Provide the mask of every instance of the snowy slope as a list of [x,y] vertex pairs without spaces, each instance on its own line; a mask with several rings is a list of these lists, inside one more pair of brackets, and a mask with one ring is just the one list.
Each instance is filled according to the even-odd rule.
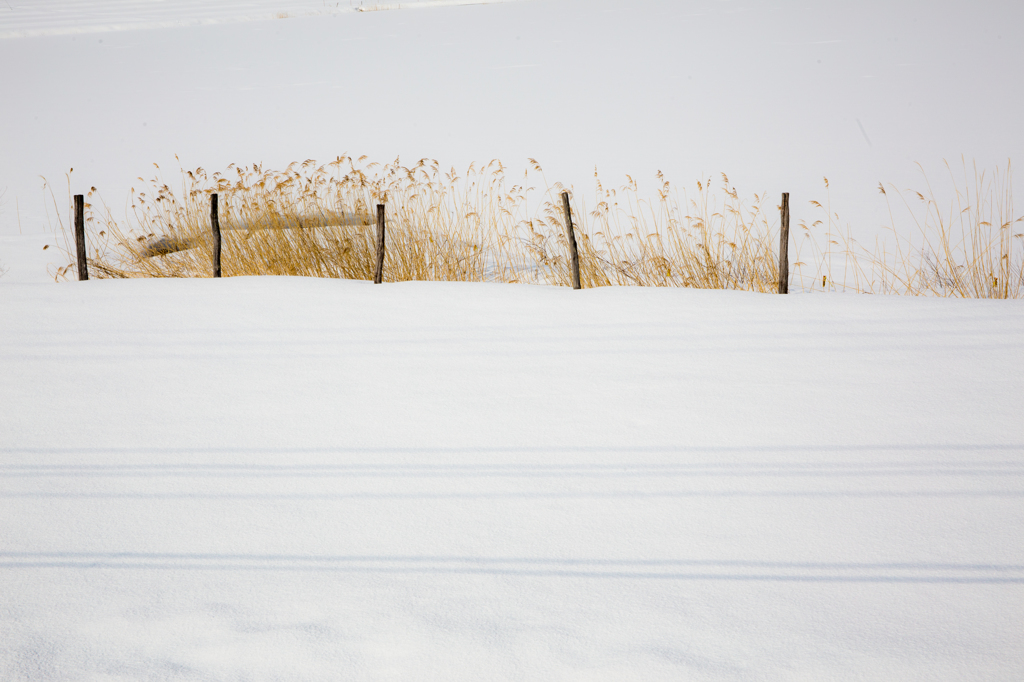
[[46,284],[0,277],[0,361],[5,379],[0,401],[0,676],[4,679],[271,679],[1016,680],[1024,673],[1024,559],[1019,538],[1024,522],[1024,447],[1019,394],[1024,381],[1024,307],[1021,303],[617,288],[585,291],[520,285],[394,284],[279,278]]

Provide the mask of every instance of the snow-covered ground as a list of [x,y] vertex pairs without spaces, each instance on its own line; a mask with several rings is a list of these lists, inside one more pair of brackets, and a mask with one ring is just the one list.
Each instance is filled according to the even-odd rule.
[[[932,3],[862,4],[828,11],[762,4],[542,0],[371,12],[334,11],[284,20],[236,21],[262,12],[316,10],[316,2],[37,2],[0,0],[0,36],[33,24],[48,35],[0,38],[0,188],[8,187],[0,212],[0,450],[0,680],[1019,680],[1024,678],[1024,365],[1024,303],[820,294],[784,296],[688,290],[423,283],[384,284],[290,278],[53,282],[46,268],[62,263],[33,179],[40,173],[80,191],[97,184],[115,206],[151,161],[221,168],[231,161],[276,164],[342,152],[468,162],[538,156],[551,180],[585,181],[592,166],[642,174],[660,167],[683,181],[720,168],[752,191],[809,188],[827,173],[855,205],[905,164],[964,153],[994,162],[1019,150],[1020,43],[1008,40],[1022,8],[996,2],[953,14]],[[176,27],[90,32],[115,5],[133,22],[177,21]],[[29,17],[29,8],[53,10],[51,21]],[[84,32],[62,34],[69,16]],[[218,12],[222,24],[191,25]]]
[[1024,446],[1020,390],[1024,382],[1024,303],[842,295],[775,296],[732,292],[621,288],[586,290],[518,285],[361,282],[278,278],[106,281],[57,285],[25,280],[14,266],[0,281],[0,434],[0,679],[699,680],[1019,680],[1024,672]]
[[515,0],[404,0],[392,2],[385,0],[249,0],[235,0],[227,2],[210,2],[204,0],[44,0],[4,0],[0,39],[110,32],[130,30],[194,26],[319,16],[327,16],[356,12],[445,7],[494,2],[509,2]]

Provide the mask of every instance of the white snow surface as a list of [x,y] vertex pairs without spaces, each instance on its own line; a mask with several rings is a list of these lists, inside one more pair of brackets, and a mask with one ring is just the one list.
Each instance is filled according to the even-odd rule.
[[3,0],[6,6],[0,8],[0,39],[50,36],[160,28],[182,27],[315,16],[328,16],[346,13],[508,2],[514,0],[403,0],[399,2],[378,2],[374,0],[347,0],[331,2],[324,0],[236,0],[213,2],[200,0]]
[[828,294],[779,296],[734,292],[625,288],[585,290],[525,285],[363,282],[276,277],[47,283],[35,274],[47,256],[34,236],[2,241],[9,271],[0,283],[0,680],[1020,680],[1024,674],[1024,436],[1020,398],[1024,377],[1024,304]]

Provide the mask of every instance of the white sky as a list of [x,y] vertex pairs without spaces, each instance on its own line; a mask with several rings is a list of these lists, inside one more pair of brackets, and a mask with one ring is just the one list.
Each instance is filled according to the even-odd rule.
[[[1015,2],[961,3],[907,2],[816,3],[526,0],[512,3],[353,13],[222,24],[0,39],[3,103],[0,109],[0,189],[7,188],[0,212],[0,235],[45,229],[40,175],[67,191],[63,173],[74,166],[73,192],[97,185],[108,203],[120,207],[137,175],[148,177],[156,161],[173,177],[178,153],[184,166],[220,169],[231,163],[262,162],[271,167],[309,158],[328,161],[343,152],[386,160],[428,157],[459,167],[497,157],[516,170],[535,156],[548,177],[589,191],[596,165],[606,186],[616,186],[628,172],[650,188],[659,168],[678,186],[724,170],[741,194],[793,192],[795,220],[818,218],[805,200],[825,198],[823,175],[831,181],[833,208],[859,232],[871,235],[887,215],[876,187],[879,180],[922,189],[915,162],[922,163],[940,188],[942,160],[966,157],[990,168],[1021,152],[1024,49],[1011,32],[1024,23],[1024,5]],[[194,3],[93,2],[94,9],[122,6],[126,17],[188,23],[216,13],[221,19],[287,11],[317,11],[317,2],[220,2],[215,11]],[[0,9],[0,37],[40,26],[62,31],[77,20],[84,31],[105,25],[84,3],[34,3],[37,14],[29,17],[26,2]]]

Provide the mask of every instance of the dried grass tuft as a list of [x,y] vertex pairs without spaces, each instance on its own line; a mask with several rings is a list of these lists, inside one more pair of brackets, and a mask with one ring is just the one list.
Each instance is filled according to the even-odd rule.
[[[677,191],[659,172],[653,198],[644,198],[632,177],[622,187],[606,190],[596,173],[593,202],[558,183],[547,187],[540,164],[532,158],[522,178],[510,179],[501,161],[471,166],[462,174],[428,158],[406,167],[399,160],[383,165],[343,155],[323,166],[310,159],[277,171],[231,165],[222,173],[209,174],[201,168],[183,172],[177,191],[156,176],[132,193],[127,221],[98,214],[87,204],[94,255],[89,271],[98,278],[211,277],[210,193],[219,193],[223,275],[280,275],[372,279],[375,244],[375,205],[384,202],[388,221],[384,280],[476,281],[570,285],[569,258],[560,193],[570,191],[584,287],[621,285],[776,291],[779,210],[762,195],[743,201],[724,173],[714,187],[706,178],[697,182],[695,191]],[[881,187],[885,197],[898,196],[916,224],[913,238],[895,234],[894,247],[880,243],[870,252],[842,231],[829,203],[810,202],[825,214],[824,219],[797,225],[793,246],[793,289],[991,298],[1019,298],[1022,291],[1021,234],[1015,232],[1009,167],[990,176],[975,171],[975,183],[957,183],[953,207],[942,213],[931,190],[914,203],[907,195]],[[532,186],[539,174],[544,189]]]
[[[879,184],[878,189],[885,199],[890,215],[889,240],[877,239],[873,248],[864,247],[839,227],[839,217],[827,206],[812,202],[824,215],[822,220],[800,224],[804,235],[796,240],[808,243],[812,266],[800,261],[799,284],[806,290],[835,290],[867,293],[966,298],[1021,298],[1024,293],[1024,232],[1020,224],[1024,219],[1013,212],[1012,165],[990,173],[962,161],[959,177],[950,164],[945,164],[949,179],[948,188],[937,194],[921,168],[926,193]],[[909,230],[895,230],[894,203],[912,226]]]

